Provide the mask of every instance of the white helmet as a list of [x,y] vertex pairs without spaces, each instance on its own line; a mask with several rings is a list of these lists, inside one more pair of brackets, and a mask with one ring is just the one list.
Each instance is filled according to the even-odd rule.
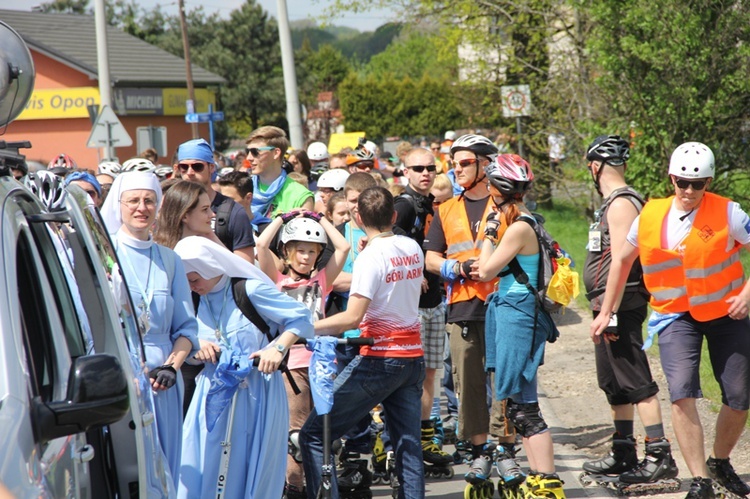
[[369,151],[374,154],[376,154],[377,150],[377,146],[374,142],[370,141],[366,141],[363,146],[363,147]]
[[452,130],[449,130],[445,132],[444,136],[444,140],[450,140],[452,141],[456,139],[457,135],[457,133],[456,132]]
[[350,174],[347,170],[338,167],[337,169],[329,170],[323,173],[320,177],[317,184],[318,188],[324,187],[339,191],[343,190],[346,181]]
[[714,155],[710,148],[704,144],[699,142],[687,142],[677,147],[671,156],[668,174],[688,179],[701,178],[713,178],[715,175],[715,160]]
[[280,242],[284,245],[291,241],[309,242],[321,244],[325,248],[327,241],[327,236],[321,224],[316,221],[309,218],[294,218],[285,225],[280,236]]
[[149,160],[144,158],[136,157],[128,160],[123,163],[122,168],[122,172],[132,172],[130,171],[153,173],[157,167]]
[[450,151],[452,157],[457,151],[464,150],[468,150],[474,153],[475,155],[487,157],[490,159],[494,159],[498,152],[497,146],[484,136],[475,134],[468,134],[460,136],[451,146]]
[[24,185],[40,200],[47,210],[51,212],[65,209],[65,199],[66,191],[64,190],[63,179],[49,171],[43,170],[36,172],[29,172],[24,178]]
[[98,170],[97,174],[101,174],[108,175],[114,178],[122,172],[122,166],[118,162],[106,160],[102,162],[98,165]]
[[324,143],[320,142],[313,142],[308,146],[307,151],[308,158],[312,161],[321,161],[325,160],[329,158],[329,153],[327,147]]

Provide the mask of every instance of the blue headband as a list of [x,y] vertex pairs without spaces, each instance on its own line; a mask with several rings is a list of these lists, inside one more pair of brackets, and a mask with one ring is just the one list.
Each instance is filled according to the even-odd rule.
[[178,149],[177,159],[178,161],[189,160],[199,160],[211,164],[215,163],[214,162],[213,152],[208,142],[203,139],[194,139],[181,144]]
[[86,182],[90,184],[94,187],[100,197],[101,195],[101,186],[95,177],[95,176],[90,173],[82,171],[76,171],[71,173],[65,177],[65,186],[69,185],[72,181],[82,181]]

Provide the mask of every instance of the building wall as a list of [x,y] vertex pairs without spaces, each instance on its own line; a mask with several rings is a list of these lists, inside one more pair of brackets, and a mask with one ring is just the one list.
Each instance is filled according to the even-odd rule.
[[[95,169],[105,150],[86,147],[87,142],[92,130],[92,123],[86,110],[86,103],[99,104],[98,81],[48,56],[32,50],[36,73],[34,93],[21,116],[9,125],[4,135],[0,136],[0,140],[11,141],[29,140],[33,148],[20,150],[29,159],[45,164],[61,153],[69,154],[80,167]],[[137,155],[137,127],[150,126],[167,127],[167,156],[158,158],[161,163],[169,164],[173,152],[179,144],[192,138],[191,125],[185,122],[183,115],[120,115],[118,117],[133,141],[133,146],[116,148],[115,153],[121,162]],[[200,137],[209,140],[209,124],[201,123],[198,128]],[[196,107],[196,112],[206,112],[207,103],[202,102]]]

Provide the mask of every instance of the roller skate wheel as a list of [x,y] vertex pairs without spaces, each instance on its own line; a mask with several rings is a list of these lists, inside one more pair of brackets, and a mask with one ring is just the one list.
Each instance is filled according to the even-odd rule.
[[453,468],[451,467],[450,467],[441,475],[444,477],[448,479],[452,479],[453,478],[455,473]]

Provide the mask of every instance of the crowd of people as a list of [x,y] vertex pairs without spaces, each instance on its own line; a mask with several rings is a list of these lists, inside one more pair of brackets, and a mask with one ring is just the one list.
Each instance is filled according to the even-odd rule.
[[[340,459],[345,462],[372,452],[373,409],[385,426],[378,432],[379,446],[393,451],[392,484],[402,499],[425,497],[424,470],[449,468],[454,458],[441,448],[444,435],[454,432],[468,454],[467,497],[491,497],[493,465],[506,489],[520,490],[524,497],[565,497],[562,481],[556,472],[552,436],[539,407],[537,376],[547,344],[559,335],[552,317],[539,305],[537,296],[507,268],[517,264],[534,284],[541,269],[535,217],[525,202],[535,176],[528,161],[482,135],[447,132],[442,142],[400,143],[394,158],[370,142],[332,154],[321,141],[294,151],[282,129],[267,125],[253,131],[231,165],[200,138],[180,144],[169,166],[157,166],[157,157],[102,162],[96,170],[81,168],[65,153],[52,160],[47,171],[17,173],[30,187],[42,178],[82,188],[102,212],[127,283],[113,283],[122,306],[132,306],[141,328],[155,403],[156,429],[177,497],[282,498],[315,497],[333,462],[324,462],[326,439],[344,441]],[[676,148],[667,171],[675,196],[647,201],[625,182],[629,143],[617,135],[602,135],[588,146],[585,161],[603,202],[589,231],[584,280],[593,315],[591,329],[598,381],[613,411],[612,452],[583,466],[587,474],[616,476],[623,484],[655,484],[678,477],[641,334],[651,304],[646,346],[659,334],[660,358],[667,377],[676,439],[693,478],[688,498],[713,497],[716,483],[743,497],[750,489],[733,470],[728,458],[745,425],[750,397],[749,286],[738,258],[740,246],[750,250],[750,219],[738,204],[706,191],[715,175],[714,155],[706,145],[691,141]],[[695,401],[702,396],[697,369],[704,335],[723,398],[713,448],[707,460]],[[313,402],[317,352],[335,347],[333,406],[324,411]],[[370,485],[367,468],[343,466],[360,474],[332,473],[332,497],[360,496]],[[634,423],[636,409],[646,431],[645,458],[637,459]],[[372,344],[359,346],[314,341],[323,337],[372,338]],[[528,467],[522,469],[516,457],[517,438],[522,443]],[[441,416],[441,390],[448,398],[447,417]],[[373,468],[386,465],[384,456],[373,457]]]

